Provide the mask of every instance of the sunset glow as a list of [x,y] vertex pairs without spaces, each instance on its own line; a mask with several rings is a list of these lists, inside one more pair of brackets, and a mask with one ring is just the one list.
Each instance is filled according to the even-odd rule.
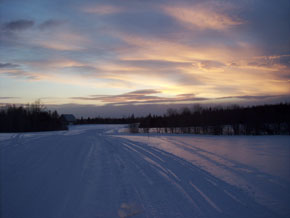
[[83,1],[19,0],[3,0],[0,4],[1,15],[0,30],[0,104],[10,103],[21,104],[40,99],[44,104],[55,105],[73,104],[103,106],[165,104],[219,103],[223,98],[223,102],[234,103],[253,101],[265,103],[272,102],[289,101],[290,97],[290,2],[281,0],[275,1],[193,1],[137,1],[125,0],[96,1],[88,0]]

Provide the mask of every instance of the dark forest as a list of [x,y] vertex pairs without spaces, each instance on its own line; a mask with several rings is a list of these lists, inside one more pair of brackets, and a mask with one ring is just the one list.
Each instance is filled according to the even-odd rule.
[[[203,107],[199,105],[194,105],[190,108],[186,107],[177,110],[169,108],[165,114],[160,116],[150,114],[144,117],[136,117],[132,115],[128,117],[120,118],[104,118],[98,117],[96,118],[78,119],[76,124],[129,124],[131,132],[139,132],[148,133],[153,130],[158,133],[179,133],[202,134],[225,135],[271,135],[290,134],[290,103],[281,103],[273,105],[265,105],[246,107],[235,105],[223,107],[222,106],[208,107]],[[0,132],[21,132],[40,131],[63,130],[67,129],[66,125],[56,111],[52,112],[47,110],[38,102],[34,104],[23,106],[18,106],[12,105],[4,107],[0,109]]]
[[[150,114],[145,117],[134,117],[134,115],[126,118],[120,118],[116,119],[112,118],[91,118],[78,120],[78,124],[127,124],[138,123],[139,129],[143,132],[150,132],[150,129],[154,128],[156,132],[163,133],[184,133],[203,134],[226,135],[269,135],[290,134],[290,103],[279,103],[281,104],[253,106],[244,107],[236,105],[221,107],[223,106],[207,107],[203,107],[199,105],[193,105],[191,108],[185,107],[179,110],[172,109],[168,109],[166,114],[162,116],[152,115]],[[138,132],[135,129],[134,132]]]
[[45,110],[44,106],[39,103],[41,102],[37,102],[33,104],[28,104],[24,106],[20,106],[10,105],[4,107],[0,109],[0,132],[34,132],[43,131],[62,130],[66,130],[67,128],[62,121],[60,117],[56,111],[53,112]]

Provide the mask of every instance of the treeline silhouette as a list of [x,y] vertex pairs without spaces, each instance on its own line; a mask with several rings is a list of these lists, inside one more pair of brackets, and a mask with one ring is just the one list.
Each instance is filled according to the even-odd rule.
[[20,106],[10,105],[0,108],[0,132],[29,132],[46,131],[59,130],[63,130],[67,129],[67,128],[56,111],[52,112],[50,111],[46,111],[44,107],[38,101],[33,104],[29,104],[25,106]]
[[100,117],[92,118],[88,117],[87,119],[82,118],[77,120],[76,124],[123,124],[138,123],[144,119],[143,117],[135,118],[133,114],[132,116],[128,117],[118,118],[104,118]]
[[275,105],[267,105],[247,107],[241,107],[237,105],[225,107],[210,107],[204,108],[198,105],[195,106],[191,109],[185,107],[179,111],[172,109],[168,109],[167,113],[163,116],[149,116],[142,122],[141,122],[139,127],[144,129],[149,128],[156,128],[157,131],[161,131],[173,133],[185,133],[206,134],[223,135],[221,134],[244,135],[267,135],[286,134],[290,134],[290,103],[281,104],[283,103]]
[[[153,131],[161,133],[189,133],[200,134],[229,135],[267,135],[290,134],[290,103],[279,103],[281,104],[253,106],[244,107],[236,105],[221,107],[223,106],[207,107],[203,107],[199,105],[193,105],[192,108],[185,107],[180,110],[172,109],[168,109],[166,114],[159,116],[149,114],[148,116],[135,118],[133,114],[131,117],[118,119],[110,118],[92,118],[78,120],[78,124],[126,124],[139,123],[139,129],[143,132],[149,132]],[[134,128],[134,132],[136,132],[136,125]]]

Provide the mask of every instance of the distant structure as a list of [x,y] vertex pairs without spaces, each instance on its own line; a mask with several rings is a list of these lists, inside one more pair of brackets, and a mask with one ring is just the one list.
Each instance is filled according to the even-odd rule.
[[75,124],[76,120],[75,116],[72,114],[62,114],[61,116],[61,120],[67,125],[71,125]]

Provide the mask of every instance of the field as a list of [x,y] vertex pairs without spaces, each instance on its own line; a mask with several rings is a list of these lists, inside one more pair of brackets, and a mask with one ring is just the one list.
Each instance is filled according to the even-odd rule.
[[126,133],[123,125],[86,125],[71,127],[69,131],[10,134],[0,134],[1,170],[1,218],[75,218],[118,217],[195,217],[199,218],[222,217],[252,218],[259,217],[290,217],[290,210],[288,206],[290,202],[290,136],[227,136],[135,134]]

